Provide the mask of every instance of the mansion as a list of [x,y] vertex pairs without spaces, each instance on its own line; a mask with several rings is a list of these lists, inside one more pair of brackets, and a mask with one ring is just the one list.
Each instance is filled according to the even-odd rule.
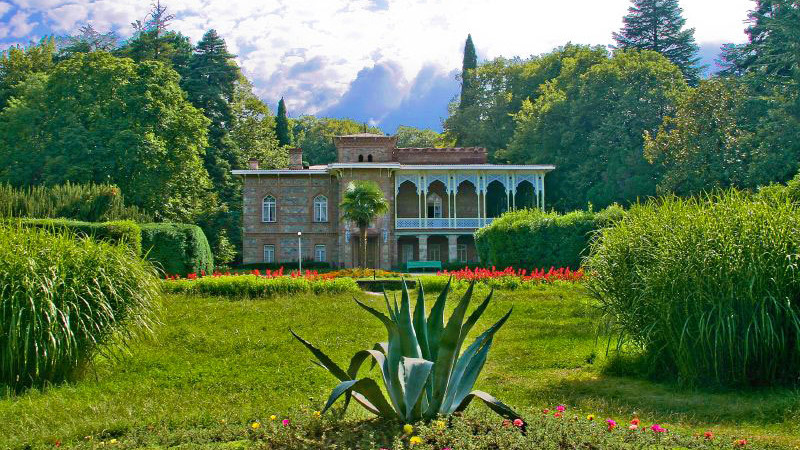
[[249,170],[233,170],[235,174],[243,177],[243,263],[297,263],[299,251],[303,259],[329,263],[335,267],[355,267],[361,259],[360,232],[358,227],[341,219],[339,207],[349,181],[370,180],[377,182],[389,203],[389,212],[377,218],[368,228],[367,267],[387,269],[404,265],[408,261],[438,260],[443,262],[478,263],[473,234],[475,230],[488,224],[505,211],[523,208],[545,208],[544,178],[554,165],[488,165],[486,149],[478,147],[450,148],[396,148],[396,137],[363,133],[334,137],[338,161],[327,165],[303,166],[302,149],[289,149],[289,168],[274,170],[260,170],[256,161],[251,161]]

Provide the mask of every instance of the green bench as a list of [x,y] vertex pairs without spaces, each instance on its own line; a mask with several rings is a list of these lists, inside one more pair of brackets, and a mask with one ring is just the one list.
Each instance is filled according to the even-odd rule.
[[413,269],[427,269],[427,268],[440,270],[442,269],[442,265],[441,261],[408,261],[406,264],[406,269],[409,273]]

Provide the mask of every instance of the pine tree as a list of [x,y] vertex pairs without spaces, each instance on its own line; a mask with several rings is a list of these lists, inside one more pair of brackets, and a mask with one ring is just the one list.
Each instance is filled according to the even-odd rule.
[[694,28],[683,29],[686,21],[682,16],[682,10],[678,4],[678,0],[633,0],[633,4],[624,18],[624,25],[619,33],[612,33],[618,48],[648,50],[656,51],[662,54],[680,68],[688,82],[693,85],[698,82],[701,68],[698,64],[700,59],[697,55],[699,50],[694,38]]
[[468,34],[464,49],[461,78],[462,82],[459,108],[463,109],[475,104],[475,96],[472,71],[477,68],[477,57],[474,45],[470,34]]
[[281,98],[278,105],[276,121],[276,134],[280,146],[285,146],[290,145],[291,141],[290,137],[286,106],[283,98]]

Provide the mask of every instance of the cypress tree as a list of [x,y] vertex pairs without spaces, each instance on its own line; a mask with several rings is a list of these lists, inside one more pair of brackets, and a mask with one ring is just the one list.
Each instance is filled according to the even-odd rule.
[[462,68],[462,73],[461,77],[462,81],[460,100],[459,107],[462,109],[474,105],[475,101],[475,95],[473,81],[473,75],[472,71],[477,68],[477,57],[474,45],[470,34],[468,34],[464,49]]
[[686,21],[682,16],[682,10],[678,4],[678,0],[633,0],[633,4],[624,18],[624,27],[617,33],[612,33],[618,48],[648,50],[656,51],[662,54],[681,69],[687,82],[693,85],[698,83],[701,67],[697,65],[700,59],[697,55],[699,50],[694,38],[694,28],[683,29]]
[[276,135],[280,146],[285,146],[290,145],[289,123],[288,122],[287,113],[285,103],[283,98],[281,98],[278,105],[276,121]]

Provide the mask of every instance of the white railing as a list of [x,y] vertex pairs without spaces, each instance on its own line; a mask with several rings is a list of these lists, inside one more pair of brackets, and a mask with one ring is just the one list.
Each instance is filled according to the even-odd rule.
[[477,218],[412,218],[396,218],[395,225],[395,229],[477,229],[484,225],[490,224],[494,218],[487,218],[483,219]]

